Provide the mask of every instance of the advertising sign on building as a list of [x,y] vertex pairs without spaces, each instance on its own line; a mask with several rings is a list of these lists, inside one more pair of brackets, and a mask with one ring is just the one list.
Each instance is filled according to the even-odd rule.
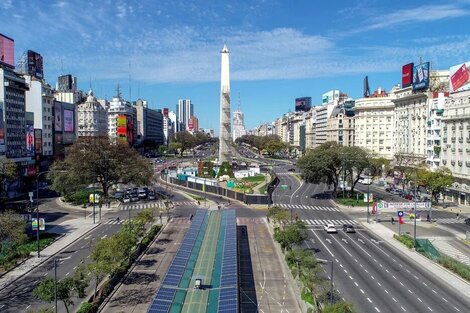
[[34,141],[34,127],[31,125],[26,125],[26,152],[27,156],[34,156],[35,152]]
[[63,127],[64,132],[74,132],[74,111],[70,110],[63,110],[63,115],[64,129]]
[[0,33],[0,63],[9,67],[14,68],[14,40]]
[[42,155],[42,129],[34,129],[34,138],[35,144],[34,142],[36,156],[37,155]]
[[[44,231],[45,229],[45,219],[43,218],[39,218],[39,230]],[[32,230],[37,230],[38,226],[38,222],[37,218],[33,218],[31,219],[32,225]]]
[[42,56],[38,53],[31,50],[27,50],[28,64],[28,73],[33,76],[40,79],[43,78],[43,60]]
[[62,131],[62,106],[60,102],[54,102],[54,121],[55,131]]
[[5,134],[4,123],[3,106],[3,102],[0,102],[0,152],[5,152]]
[[338,90],[332,90],[322,95],[322,103],[324,104],[333,102],[334,100],[338,100],[339,98],[340,91]]
[[418,90],[427,89],[429,86],[429,75],[430,65],[429,61],[421,64],[414,66],[413,75],[413,90]]
[[402,66],[402,88],[404,88],[409,86],[412,84],[413,74],[414,63],[410,63]]
[[118,115],[117,120],[117,137],[118,141],[124,142],[127,141],[127,116],[125,115]]
[[450,69],[450,84],[449,88],[450,92],[454,92],[468,90],[470,89],[470,62],[466,62],[458,65],[452,66]]
[[169,111],[169,109],[167,108],[163,108],[163,115],[166,117],[168,117]]
[[305,111],[303,112],[310,110],[311,106],[311,97],[302,97],[300,98],[296,98],[295,101],[295,111]]

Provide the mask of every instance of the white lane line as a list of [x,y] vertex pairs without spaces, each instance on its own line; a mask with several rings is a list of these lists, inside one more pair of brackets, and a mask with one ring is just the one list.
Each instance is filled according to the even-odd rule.
[[424,282],[421,283],[426,286],[428,285]]
[[427,306],[428,310],[433,311],[428,305],[428,308]]
[[401,286],[405,286],[404,285],[401,281],[399,282]]
[[381,312],[380,311],[376,306],[375,309],[377,312]]
[[421,302],[423,301],[418,297],[417,296],[417,300]]
[[398,301],[393,297],[392,298],[394,302],[396,302]]
[[433,289],[432,288],[432,292],[436,294],[438,293]]
[[401,305],[401,309],[406,312],[406,309],[402,306]]
[[100,238],[103,239],[107,237],[107,234],[103,236]]
[[354,283],[356,286],[357,288],[358,286],[357,282],[354,282]]
[[68,276],[70,273],[71,272],[67,272],[65,276]]
[[78,266],[74,266],[73,269],[75,270],[77,267]]
[[344,265],[340,264],[340,267],[343,268],[343,266]]
[[353,280],[353,277],[351,276],[348,277],[352,280]]
[[448,302],[448,300],[443,297],[440,297],[446,302]]
[[374,281],[375,279],[373,275],[372,274],[371,277]]
[[28,305],[26,308],[27,311],[31,306],[32,305]]
[[44,277],[48,275],[48,273],[46,273],[43,275]]
[[332,236],[333,239],[343,248],[350,257],[354,257],[353,256],[339,241],[340,240],[337,240],[335,236]]
[[413,292],[409,289],[408,290],[408,291],[411,295]]
[[392,277],[396,280],[397,279],[393,274]]
[[382,286],[380,282],[377,282],[379,286]]
[[0,305],[0,309],[4,307],[6,305]]
[[388,290],[385,289],[384,291],[388,294],[389,294]]
[[362,294],[365,294],[363,290],[361,288],[360,291]]
[[369,298],[366,299],[370,302],[368,303],[372,303],[371,299]]
[[333,258],[334,256],[334,255],[323,242],[316,233],[312,230],[311,231],[320,242],[326,249]]
[[454,306],[454,309],[460,312],[460,310],[458,308]]

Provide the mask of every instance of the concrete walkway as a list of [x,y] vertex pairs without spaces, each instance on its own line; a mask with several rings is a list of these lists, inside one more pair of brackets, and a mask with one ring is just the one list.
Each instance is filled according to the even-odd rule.
[[37,258],[37,252],[32,252],[30,257],[11,270],[7,272],[2,276],[0,278],[0,289],[4,288],[4,287],[27,274],[28,272],[44,263],[50,258],[62,250],[99,225],[100,224],[92,224],[91,219],[79,218],[78,219],[68,220],[57,225],[48,230],[48,233],[54,233],[61,234],[60,238],[44,249],[40,253],[41,257]]

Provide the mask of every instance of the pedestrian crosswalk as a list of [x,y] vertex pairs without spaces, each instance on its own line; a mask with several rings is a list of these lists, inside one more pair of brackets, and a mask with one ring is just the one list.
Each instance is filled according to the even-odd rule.
[[341,226],[345,224],[359,225],[357,224],[359,223],[354,220],[348,219],[302,219],[303,222],[308,225],[315,226],[323,226],[327,224],[332,224],[337,226]]
[[[126,211],[127,210],[139,210],[147,208],[156,208],[163,205],[161,202],[146,202],[144,203],[124,204],[120,206],[120,210]],[[181,206],[185,205],[189,206],[193,206],[197,205],[197,202],[191,201],[172,201],[173,205],[177,206]]]
[[334,207],[317,206],[309,205],[288,204],[286,204],[282,203],[278,204],[275,203],[272,205],[287,209],[296,209],[309,210],[326,211],[330,211],[339,212],[340,210],[338,208]]
[[450,218],[438,218],[434,220],[436,220],[436,223],[441,224],[461,224],[465,223],[464,219]]
[[127,220],[125,219],[111,219],[107,220],[104,224],[108,224],[115,225],[122,224]]

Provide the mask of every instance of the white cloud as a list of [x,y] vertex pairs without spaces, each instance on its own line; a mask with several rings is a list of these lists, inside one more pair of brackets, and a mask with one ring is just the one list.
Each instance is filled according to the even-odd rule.
[[403,9],[390,13],[382,14],[366,20],[361,27],[344,32],[348,35],[358,33],[374,30],[387,28],[395,26],[415,23],[430,22],[470,15],[470,10],[465,9],[455,5],[427,5],[409,9]]
[[12,0],[3,0],[1,1],[0,2],[0,8],[4,9],[5,10],[12,8],[13,4],[12,6]]

